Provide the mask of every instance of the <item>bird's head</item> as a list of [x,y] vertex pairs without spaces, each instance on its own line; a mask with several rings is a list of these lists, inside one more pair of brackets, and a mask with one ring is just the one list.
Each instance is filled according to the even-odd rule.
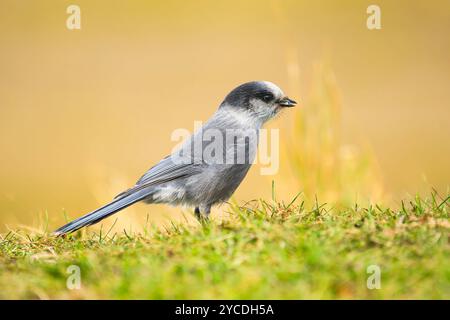
[[263,122],[265,122],[272,118],[282,110],[282,109],[295,106],[296,102],[287,97],[279,87],[272,83],[267,81],[251,81],[243,84],[237,87],[226,96],[220,107],[258,119]]

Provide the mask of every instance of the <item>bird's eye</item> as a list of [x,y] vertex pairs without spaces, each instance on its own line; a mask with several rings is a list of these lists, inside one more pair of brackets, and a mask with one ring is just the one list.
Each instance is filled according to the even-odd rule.
[[262,100],[267,103],[271,101],[272,101],[273,97],[273,95],[271,94],[266,94],[262,96]]

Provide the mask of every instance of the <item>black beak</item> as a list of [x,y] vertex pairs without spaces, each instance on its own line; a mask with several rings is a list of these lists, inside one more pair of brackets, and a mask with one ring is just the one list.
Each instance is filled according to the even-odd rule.
[[288,98],[289,97],[285,97],[278,101],[278,103],[279,105],[285,107],[292,107],[296,105],[297,103],[297,102]]

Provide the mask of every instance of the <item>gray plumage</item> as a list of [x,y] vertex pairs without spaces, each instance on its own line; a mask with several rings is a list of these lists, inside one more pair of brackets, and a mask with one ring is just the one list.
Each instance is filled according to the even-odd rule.
[[[119,194],[112,202],[65,225],[55,231],[54,235],[61,235],[75,231],[81,228],[95,223],[139,201],[143,201],[147,203],[167,203],[173,205],[187,205],[195,208],[195,212],[199,218],[207,218],[210,212],[211,206],[228,200],[245,177],[255,157],[259,134],[259,130],[265,122],[272,118],[284,107],[293,107],[296,103],[285,96],[279,87],[272,83],[263,81],[255,81],[242,84],[229,93],[213,116],[179,148],[147,171],[132,188]],[[219,137],[223,137],[222,143],[218,143]],[[227,134],[232,132],[229,139]]]

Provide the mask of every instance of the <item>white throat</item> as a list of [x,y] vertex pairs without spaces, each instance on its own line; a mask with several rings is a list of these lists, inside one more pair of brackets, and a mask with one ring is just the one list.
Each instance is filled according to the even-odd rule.
[[228,107],[221,110],[224,114],[227,117],[231,118],[235,121],[239,123],[241,127],[248,128],[259,128],[263,125],[264,121],[263,119],[257,116],[254,112],[246,110],[238,109],[236,109],[232,107]]

